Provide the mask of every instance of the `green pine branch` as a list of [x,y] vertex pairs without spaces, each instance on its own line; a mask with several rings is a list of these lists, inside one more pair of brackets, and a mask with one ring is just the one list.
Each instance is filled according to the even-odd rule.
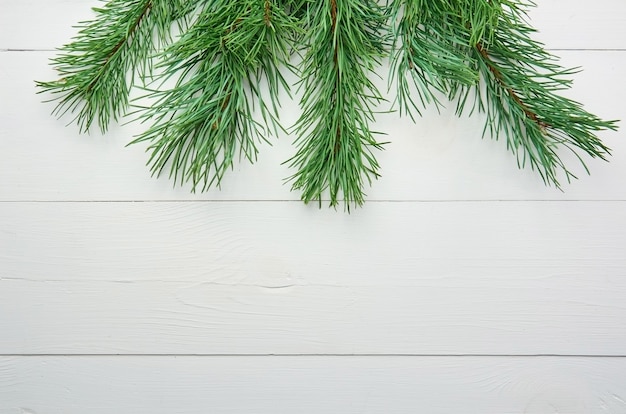
[[320,0],[310,5],[307,16],[306,54],[300,67],[301,87],[304,91],[302,102],[303,112],[295,127],[297,154],[288,162],[298,171],[291,177],[294,189],[302,190],[302,200],[306,203],[315,200],[321,201],[326,191],[330,194],[330,206],[336,206],[343,197],[346,208],[352,203],[359,205],[364,201],[364,183],[378,177],[379,166],[372,151],[382,148],[369,127],[374,120],[373,106],[384,100],[370,78],[385,53],[386,24],[388,18],[383,8],[374,0]]
[[415,121],[414,113],[421,114],[421,109],[431,104],[441,106],[440,98],[453,84],[472,85],[477,83],[479,79],[475,70],[467,65],[467,55],[464,47],[468,44],[469,40],[466,28],[449,24],[457,18],[458,8],[430,0],[392,0],[389,7],[393,18],[397,23],[394,27],[394,45],[391,56],[390,85],[395,84],[400,115],[407,114]]
[[[507,148],[515,154],[520,168],[529,165],[531,169],[536,170],[546,184],[561,187],[559,176],[563,174],[568,182],[575,176],[562,159],[563,150],[569,150],[579,159],[583,167],[588,171],[580,152],[594,158],[606,159],[611,150],[595,135],[599,130],[616,130],[616,121],[605,121],[583,109],[580,103],[560,96],[559,92],[572,87],[570,78],[577,70],[563,68],[557,63],[557,59],[545,50],[542,45],[529,36],[535,31],[526,24],[523,4],[504,1],[482,2],[483,7],[491,7],[490,18],[492,25],[482,29],[479,36],[472,37],[469,52],[473,68],[479,73],[483,82],[474,86],[475,106],[487,115],[485,132],[496,138],[502,136],[506,138]],[[457,85],[457,91],[465,90],[458,111],[462,112],[468,92],[467,86]],[[469,28],[476,23],[463,16],[461,22]]]
[[[169,47],[162,56],[163,77],[180,76],[176,86],[166,90],[148,90],[150,96],[157,101],[145,109],[142,119],[154,121],[153,125],[131,143],[149,142],[150,162],[152,173],[157,175],[168,168],[170,177],[181,184],[191,182],[193,191],[198,188],[204,191],[213,185],[219,185],[225,172],[232,167],[235,159],[243,157],[252,162],[257,158],[257,142],[265,141],[281,127],[277,119],[279,93],[289,89],[279,69],[288,64],[291,47],[289,40],[296,29],[295,22],[278,3],[267,0],[229,0],[212,2],[183,36]],[[266,102],[259,85],[262,81],[266,82],[270,103]]]
[[[131,143],[147,143],[150,154],[149,165],[154,175],[167,171],[176,184],[190,182],[193,190],[204,190],[218,184],[237,159],[256,160],[258,145],[283,130],[278,117],[281,96],[291,94],[281,71],[288,68],[300,76],[302,114],[293,129],[297,151],[287,162],[295,171],[289,180],[306,203],[329,198],[331,207],[343,202],[346,209],[363,204],[366,186],[380,175],[375,153],[384,147],[371,127],[375,121],[376,106],[385,101],[372,81],[385,57],[390,61],[390,88],[397,92],[392,105],[414,120],[426,105],[442,106],[444,97],[455,99],[459,115],[466,109],[486,113],[484,135],[506,138],[507,148],[515,154],[519,167],[528,166],[539,173],[546,184],[560,186],[560,177],[576,178],[563,159],[565,152],[572,151],[585,167],[585,157],[607,159],[611,151],[597,136],[599,131],[617,129],[616,121],[606,121],[586,111],[579,103],[561,96],[576,70],[563,68],[532,36],[526,13],[535,4],[529,0],[390,0],[386,6],[375,0],[111,0],[95,10],[95,19],[81,23],[78,34],[51,62],[60,75],[57,81],[37,82],[40,92],[48,92],[57,103],[54,114],[74,113],[80,132],[88,131],[95,122],[104,131],[110,122],[128,113],[130,88],[140,86],[150,104],[138,107],[139,119],[151,125]],[[180,35],[170,35],[177,24]]]
[[61,116],[68,112],[77,113],[74,120],[79,126],[81,132],[88,131],[94,120],[104,132],[112,119],[116,120],[127,111],[129,92],[137,72],[143,76],[148,72],[150,57],[159,44],[167,39],[173,19],[179,17],[175,7],[176,1],[162,0],[111,0],[101,8],[93,8],[96,15],[94,20],[83,22],[79,25],[80,30],[72,42],[62,47],[57,57],[52,60],[52,64],[59,73],[60,79],[49,82],[36,82],[43,92],[50,92],[58,102],[53,114]]

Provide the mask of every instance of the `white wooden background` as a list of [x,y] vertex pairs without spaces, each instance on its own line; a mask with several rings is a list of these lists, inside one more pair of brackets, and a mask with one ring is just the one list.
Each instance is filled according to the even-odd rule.
[[[481,119],[457,119],[450,113],[427,113],[417,126],[391,115],[382,117],[377,128],[389,132],[392,143],[379,155],[383,176],[369,191],[369,202],[351,215],[301,204],[281,181],[291,172],[280,164],[294,152],[288,136],[262,149],[257,165],[240,165],[225,181],[223,190],[193,195],[163,179],[150,179],[142,147],[123,148],[140,126],[114,127],[108,135],[78,136],[77,129],[49,116],[52,106],[41,104],[32,80],[55,77],[47,61],[74,32],[71,25],[90,16],[94,0],[0,0],[0,414],[273,413],[480,413],[626,413],[626,131],[601,134],[614,153],[610,163],[590,161],[592,175],[566,186],[563,192],[544,187],[535,173],[517,170],[502,141],[480,140]],[[626,3],[622,0],[541,0],[531,15],[540,37],[569,66],[584,66],[569,94],[606,119],[626,118]]]

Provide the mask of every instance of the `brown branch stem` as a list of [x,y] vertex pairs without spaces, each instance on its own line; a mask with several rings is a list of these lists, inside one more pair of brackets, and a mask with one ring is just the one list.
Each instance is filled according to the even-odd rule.
[[95,77],[86,88],[86,93],[88,93],[92,90],[95,85],[112,58],[116,55],[123,45],[127,43],[129,39],[133,37],[134,34],[140,25],[142,21],[152,8],[153,4],[152,0],[146,2],[144,8],[133,24],[128,32],[127,36],[123,37],[113,48],[102,65],[100,71],[98,72],[98,76]]
[[267,27],[271,27],[271,4],[270,0],[265,0],[264,7],[264,22]]
[[486,49],[478,42],[475,47],[486,63],[489,70],[492,74],[497,82],[502,86],[517,105],[521,108],[523,112],[529,119],[537,124],[542,130],[548,127],[547,124],[539,119],[536,113],[531,110],[523,101],[520,97],[511,87],[507,85],[501,72],[497,67]]

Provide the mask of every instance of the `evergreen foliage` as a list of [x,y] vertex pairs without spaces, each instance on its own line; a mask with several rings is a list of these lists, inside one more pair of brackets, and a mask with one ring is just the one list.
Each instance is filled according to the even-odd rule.
[[[150,155],[149,163],[154,174],[166,171],[179,184],[190,182],[193,190],[219,185],[224,174],[239,157],[254,161],[260,144],[284,129],[279,120],[279,95],[290,95],[290,86],[282,76],[286,68],[300,76],[302,114],[292,130],[295,136],[296,154],[286,162],[296,171],[289,179],[306,203],[329,197],[331,207],[343,200],[346,209],[363,203],[365,186],[378,176],[377,151],[384,147],[371,127],[377,106],[386,100],[371,80],[381,68],[381,60],[390,58],[390,87],[396,91],[394,108],[415,120],[426,105],[442,105],[442,96],[456,102],[458,113],[478,111],[486,114],[484,134],[496,138],[503,136],[521,167],[528,166],[537,171],[546,184],[560,187],[559,177],[576,178],[559,156],[565,149],[573,151],[584,166],[583,154],[604,159],[611,153],[596,135],[599,130],[616,130],[616,121],[606,121],[585,111],[580,104],[557,94],[570,86],[574,69],[562,68],[544,46],[531,38],[534,30],[526,21],[526,12],[535,4],[526,0],[389,0],[386,5],[376,0],[109,0],[102,8],[95,8],[95,20],[81,23],[77,36],[51,62],[60,74],[60,80],[37,83],[41,91],[53,94],[56,115],[72,112],[81,132],[87,132],[95,121],[102,130],[129,111],[129,93],[134,86],[143,89],[152,104],[138,108],[139,119],[151,125],[131,143],[147,142]],[[173,26],[178,26],[179,35],[171,36]],[[163,86],[172,78],[173,86]]]

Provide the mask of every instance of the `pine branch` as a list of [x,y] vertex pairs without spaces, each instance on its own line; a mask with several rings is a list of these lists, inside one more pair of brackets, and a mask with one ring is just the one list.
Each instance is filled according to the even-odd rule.
[[503,75],[498,68],[496,64],[489,55],[489,54],[479,42],[475,46],[490,73],[495,81],[499,84],[501,88],[505,90],[509,97],[523,112],[526,116],[528,118],[539,126],[544,131],[548,126],[544,121],[539,120],[537,114],[531,111],[525,103],[521,99],[517,93],[509,86],[506,83]]
[[[449,23],[457,18],[458,9],[448,6],[444,7],[439,0],[392,0],[390,8],[394,20],[399,21],[394,28],[394,44],[391,57],[390,84],[396,83],[397,101],[401,115],[407,114],[415,121],[413,111],[421,115],[421,109],[430,104],[441,106],[438,95],[447,91],[451,84],[474,85],[478,80],[478,74],[467,65],[467,56],[462,46],[466,46],[469,41],[466,29]],[[408,82],[412,80],[414,88]],[[417,98],[413,96],[416,92]]]
[[[74,120],[78,125],[81,132],[87,132],[95,120],[102,131],[106,130],[112,118],[115,122],[127,109],[129,92],[137,72],[144,77],[149,71],[150,56],[160,44],[167,38],[173,19],[178,17],[181,13],[175,9],[177,2],[168,0],[111,0],[101,8],[94,8],[97,17],[93,20],[81,23],[79,32],[72,42],[62,47],[60,55],[51,61],[61,77],[58,81],[44,82],[36,82],[42,92],[51,92],[58,103],[53,113],[59,117],[68,112],[78,112]],[[152,37],[156,33],[156,40]]]
[[[580,161],[583,167],[588,170],[579,150],[591,157],[605,159],[611,152],[596,135],[599,130],[616,130],[616,121],[605,121],[583,109],[582,105],[558,94],[572,85],[569,77],[577,71],[563,68],[556,63],[556,59],[544,49],[542,45],[529,37],[535,31],[525,23],[523,4],[512,5],[507,2],[492,1],[481,4],[493,7],[492,16],[498,18],[493,26],[480,30],[484,38],[476,37],[468,52],[474,67],[480,74],[485,88],[478,86],[473,87],[476,98],[476,107],[487,114],[485,129],[493,137],[504,135],[507,140],[507,146],[517,157],[519,168],[528,165],[538,172],[546,184],[560,187],[559,172],[563,173],[568,182],[576,177],[565,164],[561,157],[563,148],[571,151]],[[451,89],[452,94],[462,96],[458,110],[462,112],[470,88],[458,85]],[[472,30],[472,21],[461,22]]]
[[[287,64],[291,47],[288,42],[296,24],[275,1],[263,0],[234,0],[214,2],[203,10],[197,20],[182,37],[168,48],[163,55],[163,77],[181,76],[175,87],[168,90],[147,90],[156,101],[141,117],[145,120],[153,120],[154,124],[132,143],[149,142],[151,171],[157,175],[169,167],[170,175],[178,183],[192,182],[192,192],[199,188],[203,191],[214,185],[219,186],[226,171],[231,168],[236,157],[245,158],[252,162],[256,159],[258,142],[267,140],[268,136],[281,128],[277,120],[278,96],[282,90],[289,89],[278,68]],[[263,79],[267,82],[271,103],[266,103],[262,92],[257,88]],[[256,119],[257,112],[262,118],[263,123]]]
[[298,170],[290,179],[293,183],[293,189],[302,190],[302,200],[306,203],[317,199],[320,203],[326,190],[330,193],[330,206],[336,206],[343,196],[345,208],[349,210],[351,204],[360,205],[364,199],[364,183],[378,177],[378,164],[371,150],[383,148],[368,126],[375,119],[372,106],[384,100],[369,78],[384,54],[386,16],[384,10],[374,1],[340,0],[323,0],[311,5],[308,14],[307,52],[302,62],[300,72],[304,93],[301,104],[303,112],[295,127],[298,151],[288,162]]
[[[237,157],[255,161],[259,144],[282,130],[278,119],[279,97],[290,90],[280,71],[286,67],[301,75],[302,113],[294,128],[297,153],[286,162],[297,171],[288,179],[306,203],[329,195],[331,207],[343,202],[346,209],[364,203],[364,186],[379,176],[379,167],[374,151],[384,148],[370,127],[375,117],[374,106],[385,100],[371,80],[384,57],[391,58],[390,85],[395,84],[400,115],[407,114],[413,119],[428,103],[439,107],[441,95],[456,99],[459,115],[467,106],[487,114],[483,134],[506,137],[507,147],[516,155],[519,168],[528,165],[540,174],[545,183],[559,187],[562,174],[569,180],[575,177],[562,160],[563,149],[571,150],[586,169],[582,155],[606,159],[611,152],[596,135],[601,130],[616,130],[616,121],[606,121],[584,110],[581,104],[558,95],[570,86],[575,70],[561,68],[541,44],[531,39],[534,31],[526,22],[527,9],[535,4],[530,0],[392,0],[388,7],[375,0],[113,0],[95,10],[95,20],[81,23],[79,34],[52,61],[61,78],[51,82],[36,82],[41,92],[49,92],[57,103],[55,115],[73,112],[81,133],[89,130],[94,121],[103,129],[128,111],[130,90],[140,77],[150,105],[138,107],[139,119],[153,124],[131,143],[147,143],[153,175],[168,171],[175,183],[191,182],[193,191],[218,185]],[[290,57],[303,54],[299,68],[292,67]],[[177,23],[181,36],[173,43],[170,32]],[[152,57],[160,61],[158,74],[152,73]]]

